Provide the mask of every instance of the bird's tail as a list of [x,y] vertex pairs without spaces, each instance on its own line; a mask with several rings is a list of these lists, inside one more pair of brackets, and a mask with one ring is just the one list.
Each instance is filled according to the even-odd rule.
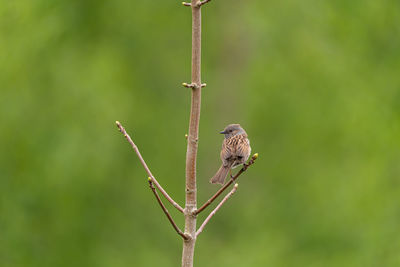
[[231,166],[227,166],[221,165],[221,166],[215,175],[211,178],[210,183],[214,183],[213,184],[217,183],[222,185],[223,184],[224,184],[225,179],[228,173],[231,168]]

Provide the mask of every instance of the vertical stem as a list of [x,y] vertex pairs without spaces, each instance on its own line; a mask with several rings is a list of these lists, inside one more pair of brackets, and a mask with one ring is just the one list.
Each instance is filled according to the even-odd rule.
[[183,241],[182,267],[192,267],[193,263],[194,251],[196,239],[196,216],[195,212],[197,207],[196,169],[196,164],[198,145],[198,139],[201,99],[201,8],[198,6],[199,0],[191,0],[192,16],[192,65],[191,82],[195,85],[192,89],[191,100],[191,108],[186,159],[186,201],[184,213],[185,215],[185,233],[189,238]]

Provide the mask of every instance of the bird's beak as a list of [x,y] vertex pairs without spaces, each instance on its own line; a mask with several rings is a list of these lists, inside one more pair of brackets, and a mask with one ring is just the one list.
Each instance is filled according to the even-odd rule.
[[226,134],[226,131],[221,131],[220,134]]

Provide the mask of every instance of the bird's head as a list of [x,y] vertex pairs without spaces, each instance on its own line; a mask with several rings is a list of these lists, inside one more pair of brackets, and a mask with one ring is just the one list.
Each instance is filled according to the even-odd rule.
[[220,132],[220,134],[224,134],[226,139],[227,138],[240,134],[246,134],[246,133],[242,127],[241,128],[240,124],[231,124],[227,126],[226,126],[224,130]]

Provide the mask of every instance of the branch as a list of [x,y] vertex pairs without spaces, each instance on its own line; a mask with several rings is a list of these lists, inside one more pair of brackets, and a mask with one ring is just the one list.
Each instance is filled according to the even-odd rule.
[[201,2],[197,5],[200,6],[201,6],[211,1],[212,0],[202,0],[204,1],[199,1]]
[[[196,7],[200,7],[205,4],[211,1],[212,0],[205,0],[201,1],[198,1],[195,6]],[[190,6],[192,5],[191,3],[183,2],[182,1],[182,5],[186,6]]]
[[241,175],[244,172],[253,164],[258,157],[258,153],[255,153],[252,157],[250,161],[246,164],[244,164],[241,170],[233,177],[231,175],[231,179],[213,195],[209,200],[198,209],[195,213],[196,215],[203,211],[206,208],[221,194]]
[[191,103],[189,124],[187,148],[186,152],[185,185],[185,207],[184,211],[185,219],[185,233],[190,239],[183,242],[182,261],[182,267],[193,267],[194,250],[196,241],[195,237],[196,233],[196,217],[194,214],[197,207],[196,167],[197,159],[199,132],[199,128],[201,105],[201,92],[202,88],[201,77],[201,8],[194,7],[200,0],[191,0],[192,26],[192,42],[191,65],[191,84],[196,85],[197,88],[192,88],[191,93]]
[[125,137],[131,145],[133,149],[134,149],[141,163],[149,176],[151,177],[152,181],[164,196],[174,207],[182,213],[183,213],[183,208],[173,200],[161,186],[152,174],[140,153],[137,147],[129,136],[124,128],[119,121],[116,121],[116,124],[120,131]]
[[237,190],[238,186],[237,182],[232,189],[223,199],[217,206],[208,216],[198,230],[197,230],[196,234],[196,238],[198,237],[203,230],[204,228],[210,220],[220,208]]
[[154,194],[154,195],[168,219],[175,230],[184,240],[187,240],[188,238],[179,228],[174,221],[166,208],[162,202],[153,184],[153,178],[149,177],[148,180],[150,188]]

